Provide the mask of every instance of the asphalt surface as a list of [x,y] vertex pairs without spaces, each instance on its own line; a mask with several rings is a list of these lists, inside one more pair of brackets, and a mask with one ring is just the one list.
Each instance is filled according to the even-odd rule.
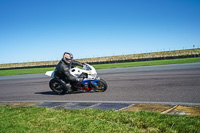
[[45,76],[42,74],[25,75],[9,76],[4,76],[0,77],[0,102],[46,102],[48,105],[48,102],[85,102],[90,103],[94,102],[97,103],[115,103],[126,104],[128,105],[134,103],[148,103],[155,104],[153,103],[167,104],[176,105],[174,104],[185,105],[200,105],[200,63],[191,63],[189,64],[183,64],[154,66],[126,68],[108,69],[102,70],[98,70],[99,76],[105,80],[108,84],[108,88],[106,92],[101,92],[97,93],[91,92],[75,92],[71,94],[59,95],[54,94],[50,89],[48,85],[50,78]]

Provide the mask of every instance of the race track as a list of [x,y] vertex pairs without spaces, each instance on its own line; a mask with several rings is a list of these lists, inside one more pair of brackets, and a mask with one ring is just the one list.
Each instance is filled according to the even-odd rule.
[[127,103],[131,102],[140,103],[171,103],[188,104],[199,105],[200,101],[200,63],[191,63],[189,64],[170,65],[152,66],[140,67],[124,68],[112,69],[98,70],[99,76],[105,80],[108,84],[108,88],[106,92],[100,93],[87,92],[87,93],[80,92],[72,93],[73,94],[58,95],[54,94],[50,89],[48,85],[50,78],[46,77],[42,74],[25,75],[17,76],[4,76],[0,77],[0,102],[18,102],[23,101],[21,102],[59,101],[69,101],[104,102],[116,102]]

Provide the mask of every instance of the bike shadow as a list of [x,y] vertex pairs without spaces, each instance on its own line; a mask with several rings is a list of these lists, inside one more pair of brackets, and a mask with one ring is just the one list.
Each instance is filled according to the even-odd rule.
[[77,91],[72,92],[63,94],[57,94],[52,91],[47,91],[43,92],[35,92],[35,94],[48,95],[65,95],[78,94],[87,93],[91,93],[91,92]]
[[35,92],[35,94],[50,95],[57,95],[57,94],[51,91],[47,91],[45,92]]

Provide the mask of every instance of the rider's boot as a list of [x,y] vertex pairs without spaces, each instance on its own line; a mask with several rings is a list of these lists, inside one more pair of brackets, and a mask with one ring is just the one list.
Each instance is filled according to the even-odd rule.
[[70,83],[66,83],[68,84],[65,84],[65,88],[67,93],[72,93],[73,91],[71,88],[71,87]]
[[72,91],[78,91],[78,88],[76,86],[77,82],[70,82]]
[[61,82],[62,87],[64,87],[64,90],[69,93],[73,92],[73,90],[71,88],[70,82],[65,82],[64,80],[60,79],[59,80],[60,84]]

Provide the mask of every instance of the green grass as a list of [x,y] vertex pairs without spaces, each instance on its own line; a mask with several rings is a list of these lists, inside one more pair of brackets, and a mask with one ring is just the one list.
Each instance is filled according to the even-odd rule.
[[195,117],[172,115],[165,115],[158,113],[147,112],[145,111],[137,112],[123,111],[117,112],[113,110],[111,111],[105,111],[93,109],[69,110],[64,109],[60,110],[53,109],[49,108],[29,107],[12,107],[0,106],[0,133],[18,133],[29,132],[36,133],[34,132],[43,133],[51,133],[64,132],[71,133],[78,132],[97,133],[122,132],[126,133],[129,132],[137,133],[144,132],[153,132],[157,133],[161,132],[174,133],[196,133],[200,132],[200,117]]
[[130,67],[146,66],[159,65],[175,64],[185,63],[189,63],[200,62],[200,57],[196,57],[198,58],[191,58],[175,59],[162,60],[148,61],[133,62],[121,63],[115,63],[107,64],[93,65],[96,69],[100,69],[113,68]]
[[[135,62],[119,63],[102,64],[96,65],[92,65],[97,69],[102,69],[113,68],[130,67],[144,66],[161,65],[172,64],[185,63],[189,63],[200,62],[200,57],[195,57],[197,58],[191,58],[175,59],[162,60],[150,61],[145,61]],[[50,71],[56,69],[53,67],[49,68],[37,68],[25,69],[21,69],[5,70],[0,70],[0,76],[13,75],[31,74],[38,73],[45,73],[46,71]]]
[[47,71],[51,71],[55,69],[54,67],[49,67],[51,68],[35,68],[23,69],[19,69],[5,70],[0,70],[0,76],[15,75],[31,74],[40,73],[45,73]]

